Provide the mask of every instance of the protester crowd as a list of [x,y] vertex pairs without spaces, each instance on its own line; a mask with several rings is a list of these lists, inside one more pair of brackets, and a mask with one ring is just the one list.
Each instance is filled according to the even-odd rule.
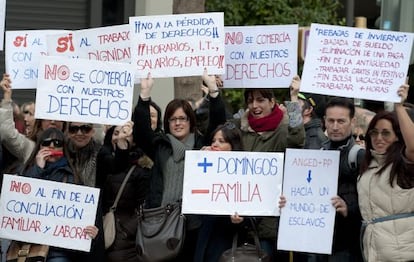
[[[186,215],[185,239],[182,250],[172,261],[218,261],[224,251],[231,248],[234,234],[238,233],[240,243],[253,241],[251,231],[257,232],[261,245],[271,261],[414,261],[414,241],[413,237],[414,207],[412,203],[414,196],[414,140],[412,110],[403,104],[407,98],[409,86],[403,83],[397,92],[402,101],[395,104],[395,111],[378,113],[365,122],[356,118],[356,109],[351,98],[332,97],[325,105],[318,105],[310,95],[300,93],[300,76],[293,77],[290,87],[290,101],[279,102],[271,89],[244,89],[245,110],[239,113],[239,117],[230,119],[221,94],[222,80],[206,71],[202,74],[204,98],[194,103],[183,98],[172,99],[163,111],[151,98],[154,81],[150,74],[142,80],[138,100],[131,120],[122,125],[107,127],[102,143],[95,139],[95,125],[91,123],[69,122],[34,118],[35,103],[27,101],[19,111],[12,99],[12,83],[6,73],[0,83],[3,93],[0,111],[1,174],[12,174],[97,188],[101,190],[95,223],[84,228],[92,240],[91,252],[84,252],[54,247],[50,249],[47,261],[141,261],[135,248],[138,210],[143,207],[152,208],[182,201],[185,155],[186,150],[273,152],[284,152],[288,148],[340,150],[340,163],[337,194],[330,201],[336,211],[332,255],[277,251],[279,217],[241,217],[236,213],[231,216],[199,215]],[[115,213],[118,225],[115,240],[108,249],[104,247],[103,216],[112,206],[123,181],[131,167],[134,167],[121,196]],[[282,195],[278,204],[281,211],[289,202],[289,198]],[[323,108],[324,116],[315,113],[318,106]],[[205,110],[199,115],[201,103]]]

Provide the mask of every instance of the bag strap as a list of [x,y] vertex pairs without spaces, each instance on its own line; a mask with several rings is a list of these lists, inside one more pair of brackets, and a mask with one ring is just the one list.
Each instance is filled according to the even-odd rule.
[[113,205],[111,206],[110,210],[115,211],[119,200],[121,196],[127,182],[130,176],[136,167],[135,163],[129,170],[122,183],[117,194]]
[[261,258],[263,254],[259,239],[257,230],[255,220],[253,218],[249,218],[251,224],[253,229],[253,235],[255,243],[257,253],[259,257],[260,258]]
[[29,243],[22,243],[22,244],[19,248],[17,256],[17,262],[25,262],[27,257],[28,256],[30,252],[31,244]]
[[[256,251],[258,258],[262,258],[263,254],[262,248],[261,247],[260,242],[257,231],[254,219],[250,218],[248,218],[252,226],[253,232],[253,236],[255,244],[256,250]],[[237,230],[233,237],[232,250],[232,257],[234,257],[238,242],[238,233]]]
[[366,228],[369,224],[373,224],[387,221],[399,219],[406,218],[414,216],[414,212],[412,213],[406,213],[394,214],[381,217],[372,219],[373,220],[366,221],[362,221],[362,224],[360,230],[360,248],[363,259],[363,261],[366,261],[364,254],[363,238]]
[[357,159],[358,153],[363,147],[355,143],[351,148],[348,153],[348,165],[351,169],[356,168],[358,167],[358,163]]

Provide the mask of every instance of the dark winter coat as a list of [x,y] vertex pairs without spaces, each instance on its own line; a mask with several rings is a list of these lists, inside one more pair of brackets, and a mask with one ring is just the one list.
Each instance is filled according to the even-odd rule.
[[348,207],[348,215],[347,217],[337,214],[335,218],[335,223],[333,241],[333,252],[345,250],[350,250],[359,255],[359,232],[362,220],[359,208],[357,186],[357,180],[359,173],[359,167],[365,153],[365,149],[360,149],[357,156],[357,167],[353,167],[351,168],[348,162],[348,155],[350,150],[355,143],[355,139],[351,136],[347,139],[346,143],[338,148],[333,148],[330,141],[326,141],[323,145],[323,149],[328,150],[340,150],[340,162],[339,167],[338,188],[337,195],[344,199]]
[[[97,178],[98,186],[102,188],[102,200],[104,213],[108,212],[110,208],[114,203],[116,196],[125,177],[132,166],[137,165],[128,180],[117,205],[115,213],[116,225],[116,237],[113,245],[106,250],[106,257],[107,261],[113,261],[134,262],[139,261],[136,255],[135,247],[135,243],[137,224],[137,211],[143,203],[149,187],[149,182],[150,170],[153,164],[152,160],[137,148],[124,150],[117,148],[113,150],[112,145],[104,144],[99,153],[97,159],[97,170],[99,178]],[[112,136],[112,132],[106,134]]]

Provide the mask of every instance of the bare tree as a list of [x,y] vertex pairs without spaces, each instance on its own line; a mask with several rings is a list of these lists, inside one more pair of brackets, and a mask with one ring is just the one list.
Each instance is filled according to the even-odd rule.
[[[200,89],[201,83],[201,76],[192,76],[188,77],[174,77],[174,96],[178,98],[193,98],[195,101],[201,97],[202,93]],[[173,14],[197,13],[201,13],[205,12],[205,0],[173,0]]]

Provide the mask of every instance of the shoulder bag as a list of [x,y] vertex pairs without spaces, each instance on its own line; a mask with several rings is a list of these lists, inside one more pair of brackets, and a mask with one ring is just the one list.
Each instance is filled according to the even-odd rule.
[[109,248],[114,242],[115,241],[116,231],[115,211],[119,200],[121,196],[127,182],[130,176],[136,167],[136,165],[133,165],[129,170],[123,181],[117,194],[115,200],[113,204],[107,213],[104,215],[103,220],[104,241],[105,245],[105,249]]
[[49,250],[49,246],[47,245],[35,244],[22,242],[12,240],[6,254],[6,262],[42,262],[46,261]]
[[150,261],[152,262],[168,260],[177,257],[183,246],[185,235],[186,226],[185,223],[185,216],[181,214],[181,202],[177,202],[166,206],[148,209],[141,208],[138,220],[136,240],[136,248],[138,257],[143,261]]
[[225,251],[220,257],[219,262],[251,262],[255,261],[266,262],[270,262],[270,258],[268,255],[261,247],[256,228],[254,222],[250,219],[253,229],[253,234],[255,245],[245,243],[241,246],[237,246],[238,238],[238,233],[236,232],[233,237],[232,248]]

